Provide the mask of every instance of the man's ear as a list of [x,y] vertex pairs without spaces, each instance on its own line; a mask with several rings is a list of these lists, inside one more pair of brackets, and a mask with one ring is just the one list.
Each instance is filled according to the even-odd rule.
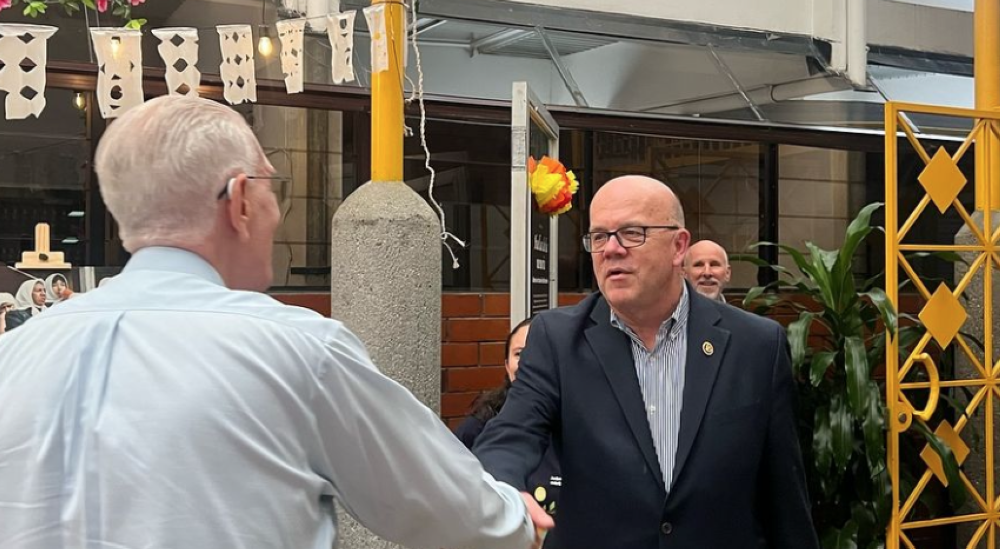
[[675,254],[675,267],[678,267],[686,271],[685,266],[687,259],[687,255],[690,245],[691,236],[690,232],[685,229],[680,229],[677,233],[675,240],[674,238]]
[[249,218],[248,214],[249,204],[246,198],[246,188],[248,181],[244,173],[230,179],[227,183],[227,190],[228,200],[226,205],[227,221],[229,225],[237,234],[241,241],[249,240],[250,236],[249,231]]

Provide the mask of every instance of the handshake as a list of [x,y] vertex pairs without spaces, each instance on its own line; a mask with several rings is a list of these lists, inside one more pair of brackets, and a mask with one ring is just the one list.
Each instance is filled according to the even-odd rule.
[[521,496],[526,506],[530,518],[535,528],[535,540],[532,546],[533,549],[537,549],[541,548],[548,530],[554,527],[554,521],[552,517],[546,513],[531,495],[525,492],[521,492]]

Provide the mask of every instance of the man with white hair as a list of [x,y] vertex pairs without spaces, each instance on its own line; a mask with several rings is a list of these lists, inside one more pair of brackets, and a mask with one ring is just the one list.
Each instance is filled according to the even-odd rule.
[[685,258],[684,267],[686,277],[693,286],[697,292],[711,299],[725,303],[723,292],[730,281],[731,275],[731,268],[726,251],[722,246],[711,240],[702,240],[690,246]]
[[285,306],[261,293],[272,283],[272,241],[280,220],[278,178],[249,127],[234,110],[204,99],[161,97],[130,111],[111,125],[97,149],[96,164],[102,196],[119,225],[124,247],[134,255],[114,283],[61,305],[0,340],[0,487],[0,547],[32,549],[109,547],[211,549],[328,549],[335,541],[334,499],[377,535],[409,547],[522,548],[536,543],[535,527],[550,528],[551,518],[511,486],[495,481],[434,414],[404,388],[378,372],[362,344],[344,325],[304,309]]

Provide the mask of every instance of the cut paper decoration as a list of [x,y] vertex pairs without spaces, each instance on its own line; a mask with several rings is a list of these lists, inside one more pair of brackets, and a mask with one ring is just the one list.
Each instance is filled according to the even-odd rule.
[[5,116],[7,120],[24,119],[31,115],[39,117],[46,105],[45,92],[46,82],[47,40],[57,31],[57,27],[25,24],[0,24],[0,89],[7,93],[5,104]]
[[363,9],[368,24],[371,44],[371,69],[373,74],[388,70],[389,63],[389,59],[385,4],[378,4]]
[[97,96],[102,116],[106,119],[119,117],[126,111],[143,103],[141,31],[122,28],[98,27],[91,29],[92,40],[97,58],[98,71]]
[[188,27],[155,29],[151,32],[161,41],[158,47],[158,51],[166,67],[165,76],[169,95],[182,95],[197,97],[201,73],[197,68],[198,56],[198,36],[197,29]]
[[288,94],[293,94],[303,92],[303,43],[306,20],[301,19],[277,21],[276,26],[281,45],[280,61]]
[[256,102],[256,88],[254,54],[254,47],[250,25],[223,25],[217,27],[222,55],[222,62],[220,66],[220,75],[224,84],[224,98],[231,104],[237,104],[247,102]]
[[537,162],[532,156],[528,159],[529,185],[539,211],[551,215],[560,215],[570,210],[572,206],[572,196],[577,192],[579,185],[574,173],[566,170],[565,166],[558,161],[547,156],[543,156],[541,160]]
[[331,64],[332,70],[332,80],[334,84],[340,84],[346,82],[353,82],[355,78],[353,63],[354,35],[354,28],[356,16],[356,12],[352,11],[347,13],[329,15],[327,30],[332,52]]

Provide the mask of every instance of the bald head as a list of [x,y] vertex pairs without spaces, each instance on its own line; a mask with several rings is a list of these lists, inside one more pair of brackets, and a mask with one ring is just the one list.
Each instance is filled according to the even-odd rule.
[[693,257],[698,257],[706,255],[710,255],[719,258],[722,264],[729,266],[728,255],[724,248],[716,242],[709,240],[701,240],[692,245],[689,249],[685,264],[690,265]]
[[690,247],[685,258],[684,265],[685,275],[699,293],[711,299],[722,300],[722,293],[730,281],[731,275],[731,269],[725,249],[715,242],[708,240],[701,240]]
[[665,221],[684,227],[685,225],[683,209],[677,196],[665,183],[652,178],[639,175],[626,175],[611,180],[604,184],[595,194],[590,207],[599,207],[605,202],[623,200],[644,206],[658,212],[667,214]]
[[691,236],[684,227],[683,211],[675,193],[663,183],[645,176],[624,176],[609,181],[598,190],[590,205],[590,238],[600,238],[597,246],[591,249],[595,277],[602,294],[614,312],[645,340],[654,339],[658,328],[673,312],[683,292],[683,260]]

